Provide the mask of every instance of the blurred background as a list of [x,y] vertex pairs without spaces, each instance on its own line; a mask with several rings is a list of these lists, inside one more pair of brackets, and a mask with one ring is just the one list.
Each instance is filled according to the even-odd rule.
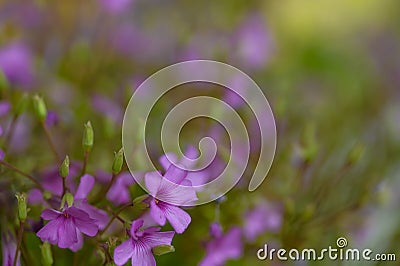
[[[27,172],[37,174],[54,164],[46,138],[29,105],[20,112],[20,101],[37,93],[43,96],[48,110],[46,122],[60,154],[69,154],[73,159],[82,160],[81,144],[83,124],[90,119],[95,131],[95,142],[88,165],[89,172],[109,171],[114,152],[121,147],[121,126],[125,108],[133,92],[143,80],[156,71],[171,64],[192,59],[212,59],[230,64],[250,75],[263,90],[268,99],[276,119],[278,139],[276,155],[268,177],[259,189],[252,193],[246,192],[247,184],[239,185],[227,194],[225,200],[190,209],[192,222],[185,234],[174,237],[175,252],[157,258],[158,265],[197,265],[203,256],[210,223],[218,219],[225,231],[234,226],[245,228],[243,253],[240,258],[228,261],[226,265],[342,265],[341,262],[299,262],[259,261],[255,253],[266,243],[275,247],[321,249],[335,244],[338,237],[347,237],[350,247],[368,247],[377,252],[396,253],[400,260],[400,216],[399,208],[400,172],[400,2],[391,0],[283,1],[184,1],[136,0],[48,1],[4,1],[0,3],[0,123],[3,129],[0,143],[6,160]],[[4,167],[0,171],[0,192],[2,232],[15,224],[16,202],[13,195],[17,191],[28,191],[32,185]],[[81,262],[75,265],[92,265],[101,263],[101,258],[92,250],[80,250]],[[197,145],[196,132],[201,136],[208,132],[200,130],[201,124],[194,123],[184,137],[183,143]],[[72,251],[55,248],[55,265],[71,265]],[[32,233],[27,233],[28,251],[32,257],[39,253],[40,240]],[[218,89],[210,88],[207,93],[230,101],[239,111],[246,108]],[[168,108],[183,95],[171,94],[162,106],[155,111],[154,117],[165,117],[162,107]],[[250,238],[251,221],[257,223],[257,208],[262,208],[261,220],[268,221]],[[153,150],[155,160],[162,155],[157,146]],[[24,265],[41,265],[37,260]],[[390,265],[387,261],[375,265]],[[251,119],[244,111],[244,119]]]

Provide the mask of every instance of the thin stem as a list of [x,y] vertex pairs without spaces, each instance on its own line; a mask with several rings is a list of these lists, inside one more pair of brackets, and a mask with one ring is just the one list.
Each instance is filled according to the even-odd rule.
[[42,127],[44,131],[48,142],[55,157],[58,162],[61,162],[61,158],[58,153],[54,142],[50,132],[45,122],[42,122]]
[[4,161],[0,161],[0,165],[1,164],[14,171],[27,178],[33,182],[41,191],[44,191],[44,189],[40,183],[32,176],[24,172],[13,165],[9,163]]
[[113,173],[110,181],[107,185],[107,187],[101,189],[101,190],[96,196],[93,200],[93,204],[97,204],[98,203],[102,200],[104,194],[105,195],[106,195],[114,183],[116,179],[117,175]]
[[110,212],[114,217],[115,215],[115,218],[121,222],[123,225],[125,222],[125,220],[123,219],[118,215],[110,208],[108,208],[108,212],[109,210]]
[[67,191],[66,182],[66,177],[62,177],[62,188],[63,186],[62,197],[63,197]]
[[84,153],[83,165],[81,173],[81,176],[83,176],[86,172],[87,165],[89,154],[88,150],[87,152],[86,150]]
[[121,212],[128,208],[134,206],[132,205],[134,204],[131,203],[127,204],[122,207],[118,210],[116,211],[118,212],[113,213],[113,216],[103,230],[100,234],[101,235],[105,233],[111,225],[114,220],[118,217]]
[[116,179],[116,177],[117,175],[113,173],[112,172],[112,177],[106,188],[105,188],[103,193],[101,193],[105,195],[107,194],[109,190],[112,186],[114,183]]
[[4,141],[5,141],[5,145],[4,152],[6,152],[9,147],[9,144],[11,140],[11,138],[15,129],[16,125],[16,124],[18,117],[17,115],[14,115],[11,121],[10,125],[7,130]]
[[21,246],[22,240],[24,229],[24,221],[20,221],[20,225],[18,233],[17,245],[14,257],[13,266],[15,266],[17,265],[17,261],[19,252]]

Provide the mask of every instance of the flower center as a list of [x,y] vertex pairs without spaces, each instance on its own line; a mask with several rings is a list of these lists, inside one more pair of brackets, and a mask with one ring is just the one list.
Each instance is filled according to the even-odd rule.
[[69,218],[71,216],[67,213],[64,213],[64,217]]

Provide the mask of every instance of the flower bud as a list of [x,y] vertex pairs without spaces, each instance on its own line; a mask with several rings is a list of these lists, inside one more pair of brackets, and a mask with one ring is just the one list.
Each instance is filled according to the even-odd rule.
[[122,148],[116,153],[115,154],[114,159],[112,167],[112,170],[113,174],[117,174],[121,171],[123,163],[123,148]]
[[94,134],[92,126],[90,121],[88,121],[84,126],[84,130],[82,144],[85,152],[89,152],[93,146],[94,140]]
[[35,113],[38,118],[41,122],[44,122],[46,118],[47,114],[47,109],[45,104],[43,98],[38,95],[35,95],[33,98],[33,104]]
[[59,172],[61,177],[66,178],[69,174],[69,168],[70,164],[68,155],[67,155],[64,160],[60,167],[60,168]]
[[157,246],[152,249],[154,255],[158,255],[158,256],[173,252],[175,252],[175,250],[174,246],[168,245],[159,245],[161,246]]
[[23,193],[17,193],[16,196],[18,203],[18,217],[20,221],[25,221],[27,217],[27,212],[26,195]]
[[64,208],[65,206],[66,203],[68,207],[71,207],[72,206],[74,202],[74,198],[72,194],[70,193],[65,193],[62,199],[61,206],[61,208]]
[[40,246],[42,259],[42,265],[46,266],[50,266],[53,265],[53,258],[50,244],[46,241]]

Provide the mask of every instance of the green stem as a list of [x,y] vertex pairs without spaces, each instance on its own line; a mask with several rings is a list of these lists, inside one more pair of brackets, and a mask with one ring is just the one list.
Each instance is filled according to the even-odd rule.
[[24,229],[24,221],[20,221],[20,224],[18,234],[17,245],[14,257],[13,266],[15,266],[17,265],[17,261],[19,252],[21,246],[22,240]]
[[90,152],[86,151],[84,153],[83,165],[81,173],[80,177],[81,176],[83,176],[86,172],[87,165],[88,161],[89,153]]
[[24,172],[13,165],[9,163],[4,161],[0,161],[0,165],[1,164],[14,171],[27,178],[33,182],[41,191],[44,191],[44,189],[40,183],[32,176]]
[[50,132],[46,124],[44,120],[41,124],[46,136],[48,142],[55,157],[58,162],[61,162],[61,158],[58,153],[54,142]]
[[[111,225],[113,221],[117,218],[119,218],[119,214],[126,209],[133,206],[133,204],[131,203],[129,203],[125,205],[120,208],[117,212],[113,213],[113,216],[103,230],[100,234],[101,235],[103,235],[108,229]],[[124,222],[123,219],[122,221]]]

